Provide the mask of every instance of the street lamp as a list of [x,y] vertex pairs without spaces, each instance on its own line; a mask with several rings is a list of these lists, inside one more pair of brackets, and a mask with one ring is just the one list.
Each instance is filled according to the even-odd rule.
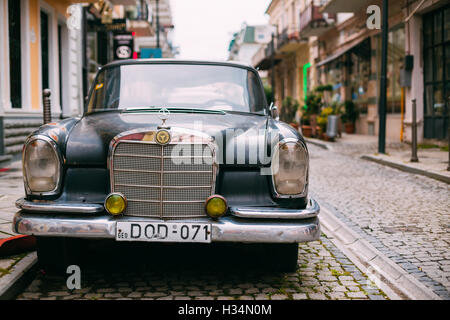
[[386,95],[387,85],[386,81],[387,65],[388,26],[388,0],[383,0],[382,7],[383,12],[382,19],[382,44],[381,63],[380,86],[379,115],[379,131],[378,148],[378,152],[383,154],[385,153],[386,127]]
[[159,0],[156,0],[156,47],[159,48],[160,48],[160,38],[159,31],[160,33],[159,16]]

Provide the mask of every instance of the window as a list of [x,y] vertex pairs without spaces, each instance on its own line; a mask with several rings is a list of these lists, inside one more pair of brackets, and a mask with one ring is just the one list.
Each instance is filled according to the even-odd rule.
[[370,50],[371,52],[370,39],[368,38],[349,52],[347,57],[348,61],[349,87],[349,92],[352,100],[358,107],[361,113],[366,114],[368,109],[369,99],[368,87],[371,68],[371,57]]
[[424,74],[424,138],[446,139],[448,130],[448,116],[450,100],[450,5],[427,14],[423,18],[423,37],[424,41],[423,50]]
[[59,95],[61,111],[63,110],[63,59],[62,44],[62,40],[63,26],[60,24],[58,24],[58,55],[59,75]]
[[12,108],[22,108],[22,94],[21,61],[21,36],[20,17],[21,15],[20,0],[8,0],[9,36],[9,51],[10,73],[10,96]]
[[[387,80],[387,103],[386,107],[387,113],[401,113],[401,96],[400,75],[400,71],[403,67],[403,63],[405,55],[405,38],[404,25],[400,26],[397,26],[391,29],[388,34],[388,50],[387,72],[386,76]],[[381,36],[378,34],[377,39],[378,46],[377,50],[378,70],[378,79],[380,78],[381,68]]]
[[41,35],[41,57],[42,73],[41,71],[42,77],[42,89],[45,89],[49,88],[49,24],[49,18],[48,14],[43,11],[40,12],[41,23],[40,27]]
[[101,71],[94,84],[88,107],[89,112],[98,110],[159,107],[182,108],[197,108],[209,110],[216,110],[246,112],[263,112],[266,104],[264,100],[264,91],[260,84],[257,74],[242,68],[216,65],[174,64],[161,64],[132,64],[105,68]]

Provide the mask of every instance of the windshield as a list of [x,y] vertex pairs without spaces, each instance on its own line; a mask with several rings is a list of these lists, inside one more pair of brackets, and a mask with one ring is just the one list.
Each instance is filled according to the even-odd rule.
[[231,66],[183,64],[132,64],[110,67],[106,68],[100,72],[94,84],[88,107],[88,112],[111,109],[157,108],[161,107],[172,108],[190,108],[212,110],[248,112],[263,112],[266,102],[259,78],[255,73],[245,69]]

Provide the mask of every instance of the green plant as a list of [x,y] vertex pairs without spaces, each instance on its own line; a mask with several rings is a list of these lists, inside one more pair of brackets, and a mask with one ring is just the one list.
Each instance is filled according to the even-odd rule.
[[330,84],[326,84],[324,85],[320,85],[315,88],[314,91],[318,92],[331,91],[333,90],[333,86]]
[[345,108],[344,104],[340,104],[339,102],[335,101],[333,101],[330,106],[332,109],[333,107],[333,114],[336,115],[343,115],[345,112]]
[[291,123],[295,122],[295,116],[298,109],[299,105],[298,101],[289,96],[284,99],[282,103],[282,107],[280,111],[280,119],[285,122],[287,123]]
[[350,100],[346,100],[343,104],[345,110],[343,115],[342,116],[342,121],[345,123],[355,123],[359,116],[359,112],[357,107],[354,102]]
[[306,116],[315,115],[319,114],[322,106],[322,98],[320,95],[313,92],[309,92],[311,93],[308,93],[307,98],[305,102],[305,107],[306,109],[304,113]]
[[327,108],[323,108],[320,114],[317,118],[317,122],[318,126],[322,129],[322,132],[325,132],[327,126],[328,120],[328,116],[331,115],[336,114],[333,112],[335,112],[333,108],[331,107],[325,107]]
[[268,86],[264,86],[264,90],[267,102],[269,104],[273,102],[274,102],[273,93],[272,87]]

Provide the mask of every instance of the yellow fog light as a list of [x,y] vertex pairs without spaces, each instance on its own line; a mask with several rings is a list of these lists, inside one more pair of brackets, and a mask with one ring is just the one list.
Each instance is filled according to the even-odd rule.
[[228,209],[227,204],[225,198],[219,195],[213,195],[206,200],[205,204],[205,208],[206,212],[210,217],[214,218],[218,218],[224,215]]
[[105,208],[107,212],[113,215],[118,215],[122,213],[126,209],[127,203],[125,196],[119,193],[112,193],[107,196],[107,197],[105,201]]

